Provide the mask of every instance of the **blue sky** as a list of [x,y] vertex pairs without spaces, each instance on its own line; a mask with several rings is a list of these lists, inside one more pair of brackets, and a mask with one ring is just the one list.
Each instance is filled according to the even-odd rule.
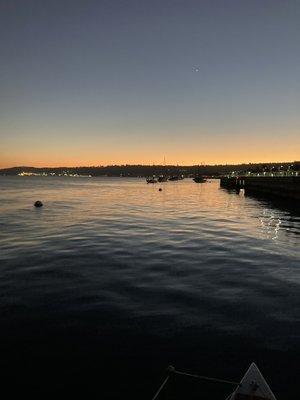
[[192,0],[136,1],[129,0],[89,1],[0,0],[0,166],[25,165],[94,165],[116,163],[159,163],[166,157],[167,162],[189,164],[296,160],[300,153],[300,2],[289,0],[224,0],[196,1]]

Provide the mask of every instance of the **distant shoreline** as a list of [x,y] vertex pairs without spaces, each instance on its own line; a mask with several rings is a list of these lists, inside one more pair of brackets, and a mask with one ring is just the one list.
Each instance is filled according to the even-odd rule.
[[300,171],[300,161],[293,162],[259,163],[216,165],[194,165],[190,166],[168,165],[123,165],[71,167],[39,167],[23,166],[0,169],[0,175],[35,175],[72,176],[84,176],[91,177],[95,176],[138,177],[143,177],[155,175],[176,175],[180,174],[185,176],[189,176],[197,174],[217,176],[232,173],[243,174],[247,172],[260,173],[258,172]]

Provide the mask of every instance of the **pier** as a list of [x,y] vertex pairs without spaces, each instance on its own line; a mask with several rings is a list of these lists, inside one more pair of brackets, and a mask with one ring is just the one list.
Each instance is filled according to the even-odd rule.
[[238,177],[234,176],[227,177],[221,177],[220,186],[229,189],[235,189],[238,193],[241,189],[245,189],[245,194],[256,195],[260,195],[268,197],[277,197],[289,200],[300,200],[300,176],[242,176]]

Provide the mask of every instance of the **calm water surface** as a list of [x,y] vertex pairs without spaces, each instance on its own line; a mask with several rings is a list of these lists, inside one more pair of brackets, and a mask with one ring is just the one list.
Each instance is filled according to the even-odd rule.
[[[300,359],[300,245],[300,214],[273,206],[267,202],[220,189],[218,180],[200,185],[188,180],[148,186],[143,179],[106,178],[0,177],[0,227],[1,363],[3,380],[12,388],[40,396],[50,393],[89,393],[88,398],[150,398],[163,377],[165,367],[170,363],[181,369],[235,380],[239,380],[251,361],[256,361],[279,398],[299,399],[297,376]],[[232,388],[201,385],[187,379],[170,384],[169,398],[184,392],[187,398],[199,398],[200,394],[214,393],[215,399],[224,399]],[[44,202],[44,208],[35,209],[32,204],[37,198]]]

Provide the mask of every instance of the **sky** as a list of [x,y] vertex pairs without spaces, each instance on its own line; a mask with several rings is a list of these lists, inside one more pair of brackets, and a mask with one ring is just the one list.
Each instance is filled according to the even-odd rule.
[[294,161],[300,158],[300,0],[55,0],[0,0],[0,167],[22,166],[64,166],[126,164],[162,164],[165,157],[166,164],[179,164],[183,165],[251,162]]

